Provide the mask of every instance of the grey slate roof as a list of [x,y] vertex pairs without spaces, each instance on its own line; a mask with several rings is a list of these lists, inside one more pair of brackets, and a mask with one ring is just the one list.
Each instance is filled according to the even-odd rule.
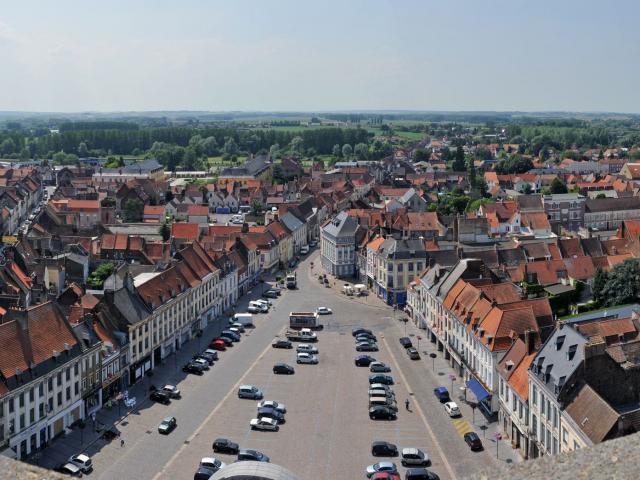
[[293,232],[303,227],[304,223],[301,221],[294,215],[290,212],[285,213],[279,220],[292,232]]
[[[548,392],[557,398],[565,381],[569,380],[582,363],[584,359],[584,346],[587,342],[586,338],[570,326],[561,324],[558,329],[554,332],[539,351],[531,365],[530,369],[535,377],[546,386]],[[554,388],[558,386],[558,391]]]
[[220,175],[221,177],[246,176],[257,176],[271,166],[266,156],[258,156],[254,158],[246,161],[243,165],[236,167],[230,167],[223,169]]
[[589,199],[585,200],[585,211],[590,213],[611,211],[640,210],[640,197],[624,197],[622,198]]
[[396,239],[391,237],[386,239],[379,248],[378,253],[379,257],[384,258],[399,259],[422,258],[426,258],[426,252],[424,244],[420,239]]
[[336,238],[345,238],[354,237],[358,224],[357,218],[348,216],[346,212],[341,212],[332,220],[323,227],[324,232]]
[[138,323],[146,318],[151,314],[151,310],[146,305],[137,293],[132,293],[125,287],[114,292],[113,299],[114,306],[118,309],[127,322],[132,325]]

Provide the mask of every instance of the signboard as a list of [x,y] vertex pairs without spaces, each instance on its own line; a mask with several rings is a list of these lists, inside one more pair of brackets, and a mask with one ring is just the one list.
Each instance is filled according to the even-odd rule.
[[11,245],[15,245],[18,241],[17,237],[15,236],[2,236],[1,239],[2,243]]

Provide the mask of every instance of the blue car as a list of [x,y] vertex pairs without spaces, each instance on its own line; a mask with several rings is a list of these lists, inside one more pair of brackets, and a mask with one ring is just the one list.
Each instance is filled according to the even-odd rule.
[[433,390],[434,391],[434,395],[439,399],[440,403],[445,403],[450,401],[450,398],[448,390],[444,387],[438,387]]

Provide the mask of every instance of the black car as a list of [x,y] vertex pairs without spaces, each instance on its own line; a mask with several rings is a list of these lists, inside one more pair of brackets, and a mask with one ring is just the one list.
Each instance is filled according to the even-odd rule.
[[205,354],[197,354],[192,357],[193,360],[197,360],[200,359],[206,361],[209,366],[210,364],[210,366],[214,364],[214,360],[212,356]]
[[73,464],[69,463],[65,463],[56,467],[54,470],[59,473],[65,474],[65,475],[79,478],[83,477],[81,469]]
[[241,449],[238,453],[237,461],[247,461],[270,462],[269,457],[262,453],[258,451],[249,449]]
[[378,345],[374,343],[362,342],[363,343],[359,343],[356,347],[356,351],[363,352],[375,352],[379,351]]
[[264,417],[271,418],[278,421],[279,424],[285,423],[285,417],[283,413],[279,411],[274,408],[269,407],[257,408],[257,418],[262,418]]
[[278,363],[273,366],[273,373],[276,374],[283,374],[287,375],[294,374],[295,372],[294,368],[292,366],[282,363]]
[[263,297],[268,298],[274,299],[278,297],[278,293],[274,290],[266,290],[262,295]]
[[398,455],[398,450],[396,445],[383,441],[373,441],[371,447],[371,452],[373,456],[379,456],[392,457]]
[[406,470],[404,480],[439,480],[439,476],[433,472],[428,470],[425,468],[410,468]]
[[355,365],[358,366],[368,367],[371,363],[376,361],[376,359],[368,355],[360,355],[355,358]]
[[369,411],[369,415],[370,419],[396,420],[396,412],[392,409],[385,406],[378,405],[370,408]]
[[186,373],[189,373],[197,375],[203,375],[204,373],[204,369],[202,366],[192,362],[190,362],[183,366],[182,371]]
[[150,394],[150,400],[166,405],[170,404],[171,402],[170,396],[166,393],[161,391],[155,391]]
[[374,334],[366,332],[365,333],[361,333],[355,336],[356,340],[357,341],[368,340],[377,341],[377,337]]
[[360,327],[355,327],[357,328],[352,329],[352,336],[355,337],[360,334],[365,333],[371,334],[372,336],[373,332],[371,330]]
[[222,335],[218,338],[223,341],[226,347],[232,347],[234,342],[233,341],[231,338],[223,335]]
[[225,438],[217,438],[213,443],[212,447],[214,452],[218,453],[235,454],[239,453],[239,445],[236,443],[229,440]]
[[410,359],[414,360],[418,360],[420,359],[420,355],[418,351],[415,348],[411,347],[412,348],[407,348],[406,351]]
[[400,344],[405,348],[410,348],[412,347],[412,343],[409,337],[401,337],[399,340]]
[[294,346],[291,344],[293,343],[288,340],[277,340],[272,343],[272,347],[275,348],[290,349]]
[[478,435],[474,432],[467,432],[464,436],[465,441],[472,451],[482,450],[483,446],[481,441]]
[[206,467],[200,466],[194,475],[194,480],[209,480],[216,472],[212,469]]

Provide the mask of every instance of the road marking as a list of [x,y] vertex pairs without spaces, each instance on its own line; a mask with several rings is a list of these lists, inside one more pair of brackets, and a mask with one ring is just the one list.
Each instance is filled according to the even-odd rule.
[[[256,359],[247,369],[242,377],[238,381],[229,391],[218,404],[210,413],[196,430],[192,434],[187,440],[187,442],[191,442],[199,435],[201,431],[225,402],[231,394],[235,393],[237,389],[242,383],[244,379],[262,358],[271,347],[270,342],[263,351],[258,355]],[[178,457],[189,444],[185,442],[176,452],[162,468],[151,480],[158,480]]]
[[458,419],[452,421],[454,427],[460,436],[463,438],[466,433],[474,431],[473,430],[473,429],[467,420]]
[[[413,404],[418,414],[419,414],[431,437],[446,468],[452,479],[457,478],[445,455],[443,450],[439,443],[424,414],[417,400]],[[401,370],[396,358],[388,344],[386,338],[382,338],[382,341],[385,345],[388,351],[392,361],[395,365],[397,371],[400,375],[410,395],[413,393],[409,389],[409,385],[406,378]]]

